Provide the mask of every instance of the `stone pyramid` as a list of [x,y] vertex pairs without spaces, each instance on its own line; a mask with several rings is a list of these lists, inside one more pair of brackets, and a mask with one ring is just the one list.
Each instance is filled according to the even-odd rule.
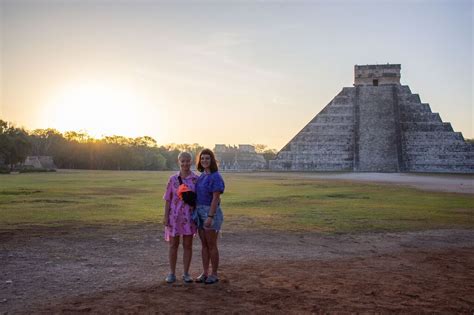
[[474,173],[473,145],[465,141],[461,133],[453,131],[451,124],[442,121],[439,114],[432,112],[428,103],[422,103],[418,94],[413,94],[408,86],[400,84],[400,64],[388,64],[355,66],[355,74],[354,87],[346,87],[289,142],[278,154],[275,160],[270,161],[270,169],[277,170],[312,171],[394,172],[429,172]]

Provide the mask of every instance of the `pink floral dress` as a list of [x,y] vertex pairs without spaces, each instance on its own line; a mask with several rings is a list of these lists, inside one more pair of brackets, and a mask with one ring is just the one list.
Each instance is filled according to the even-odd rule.
[[[167,186],[163,199],[170,202],[169,225],[165,227],[165,240],[169,241],[170,237],[174,237],[178,235],[194,235],[198,231],[195,223],[191,217],[192,210],[190,206],[185,203],[178,197],[177,192],[179,185],[179,179],[178,181],[179,171],[178,173],[170,177]],[[191,174],[185,178],[182,177],[182,181],[193,191],[195,191],[195,186],[198,179],[197,175],[191,172]]]

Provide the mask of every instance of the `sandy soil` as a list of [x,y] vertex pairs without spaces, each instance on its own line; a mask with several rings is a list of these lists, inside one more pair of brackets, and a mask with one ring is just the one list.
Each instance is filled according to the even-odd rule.
[[[474,230],[444,230],[402,233],[376,233],[351,235],[287,234],[268,232],[225,232],[221,239],[221,282],[214,286],[195,284],[185,285],[180,282],[169,286],[162,281],[167,271],[167,244],[162,241],[161,228],[149,225],[127,226],[79,227],[71,225],[54,228],[26,228],[0,232],[0,313],[83,313],[210,312],[229,313],[266,312],[289,313],[352,312],[471,313],[474,309]],[[199,243],[196,238],[192,270],[194,275],[199,274]],[[178,274],[183,269],[179,263]]]

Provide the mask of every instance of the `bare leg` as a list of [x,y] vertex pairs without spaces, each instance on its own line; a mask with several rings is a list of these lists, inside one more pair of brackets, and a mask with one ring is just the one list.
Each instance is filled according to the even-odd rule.
[[201,240],[202,248],[201,254],[202,254],[203,274],[207,276],[208,274],[210,260],[208,247],[205,235],[205,231],[203,229],[199,229],[199,235]]
[[177,255],[179,246],[180,239],[179,235],[174,237],[170,237],[169,246],[169,259],[170,269],[170,273],[175,274],[176,272]]
[[183,251],[184,249],[183,257],[184,274],[189,274],[189,270],[192,257],[192,251],[193,235],[183,235]]
[[205,236],[209,253],[210,260],[212,264],[212,275],[218,276],[217,275],[218,268],[219,262],[219,254],[217,244],[217,240],[218,232],[214,230],[205,230]]

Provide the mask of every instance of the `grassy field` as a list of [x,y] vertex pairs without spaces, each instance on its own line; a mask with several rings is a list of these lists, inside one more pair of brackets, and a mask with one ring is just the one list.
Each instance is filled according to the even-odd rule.
[[[285,178],[285,174],[270,177],[225,173],[226,191],[222,198],[222,205],[225,215],[224,230],[265,229],[335,233],[377,231],[397,231],[445,228],[474,228],[474,196],[435,192],[427,192],[395,186],[337,181]],[[124,172],[102,171],[61,171],[56,173],[6,175],[0,176],[0,229],[10,229],[28,225],[102,224],[114,225],[161,222],[163,211],[162,197],[167,180],[171,172]]]

